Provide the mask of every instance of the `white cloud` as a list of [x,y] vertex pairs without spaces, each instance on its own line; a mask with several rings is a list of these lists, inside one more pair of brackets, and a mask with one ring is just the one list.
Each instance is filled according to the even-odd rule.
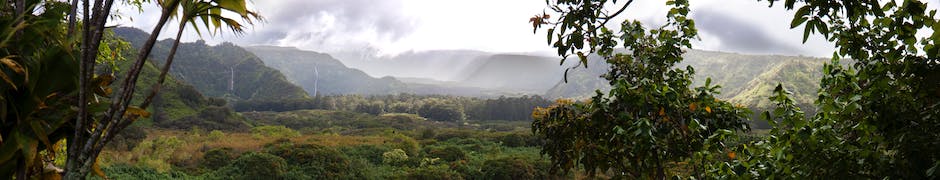
[[[263,1],[258,0],[253,5],[268,21],[258,24],[239,37],[227,32],[218,37],[211,37],[206,33],[202,38],[211,44],[228,41],[243,45],[269,45],[296,46],[303,49],[327,52],[358,50],[376,51],[381,54],[394,54],[411,50],[466,49],[499,52],[552,52],[551,48],[546,44],[544,31],[533,35],[528,18],[543,11],[545,5],[543,0],[315,0],[311,1],[295,0]],[[789,23],[793,13],[780,7],[768,8],[767,3],[750,0],[725,0],[721,1],[692,1],[692,17],[699,18],[701,41],[695,43],[695,48],[745,53],[826,56],[832,53],[832,44],[827,42],[820,36],[811,37],[809,42],[802,44],[802,29],[789,29]],[[645,23],[661,24],[668,9],[664,4],[664,0],[654,1],[636,1],[624,14],[626,18],[641,20]],[[133,9],[122,8],[124,15],[133,17],[133,21],[123,20],[116,23],[142,28],[146,31],[151,30],[160,11],[154,5],[147,5],[143,14],[138,14]],[[165,38],[175,34],[176,22],[170,22],[162,35]],[[190,29],[185,34],[184,41],[193,41],[200,38]],[[764,42],[742,40],[734,37],[758,38]],[[735,25],[733,29],[721,29],[728,25]],[[724,31],[730,31],[749,34],[730,34]],[[704,17],[719,17],[707,21]]]

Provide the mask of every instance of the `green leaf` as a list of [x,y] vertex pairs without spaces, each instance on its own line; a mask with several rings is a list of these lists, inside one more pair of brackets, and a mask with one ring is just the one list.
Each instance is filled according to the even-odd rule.
[[46,131],[42,126],[40,123],[44,122],[41,120],[32,120],[29,124],[38,139],[46,146],[51,148],[53,144],[51,142],[48,138],[48,135]]
[[804,17],[800,17],[798,18],[794,18],[791,22],[790,28],[795,28],[802,24],[808,20],[808,18]]
[[808,21],[806,25],[805,25],[803,37],[802,43],[806,43],[807,40],[814,28],[813,26],[815,25],[815,20],[810,20],[812,21]]
[[547,31],[547,44],[551,45],[552,44],[554,28],[549,28]]
[[820,21],[818,22],[820,23],[816,23],[816,27],[819,33],[823,35],[824,35],[824,37],[828,38],[829,33],[829,29],[827,24]]
[[217,2],[219,7],[223,8],[236,13],[240,15],[245,15],[247,14],[247,10],[246,1],[244,0],[219,0],[215,2]]

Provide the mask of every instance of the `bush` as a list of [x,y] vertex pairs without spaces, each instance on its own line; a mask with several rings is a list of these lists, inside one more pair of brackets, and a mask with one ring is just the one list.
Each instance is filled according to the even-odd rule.
[[451,162],[453,161],[466,160],[468,157],[465,152],[461,149],[457,147],[451,146],[447,146],[447,147],[439,149],[432,149],[428,152],[429,156],[434,157],[440,158],[443,160]]
[[428,166],[411,170],[404,179],[417,179],[424,180],[428,179],[443,180],[459,180],[464,179],[460,174],[455,171],[450,169],[447,165],[436,165],[432,166]]
[[395,165],[400,164],[407,161],[409,157],[408,156],[403,149],[394,149],[393,150],[386,152],[382,153],[383,159],[383,163],[388,164]]
[[280,157],[266,153],[253,152],[249,152],[242,155],[230,164],[206,176],[211,179],[283,179],[284,175],[288,172],[288,166],[285,160]]
[[224,132],[223,132],[219,130],[214,130],[210,132],[207,137],[208,137],[209,140],[218,140],[222,139],[225,135]]
[[534,167],[530,164],[524,159],[516,157],[507,157],[509,158],[504,158],[489,160],[485,162],[482,168],[482,171],[484,175],[483,179],[513,180],[516,179],[535,179],[537,172]]
[[517,133],[512,133],[501,136],[498,137],[498,140],[503,143],[503,145],[510,147],[515,147],[536,146],[540,146],[540,139],[530,134],[524,134],[516,132]]
[[390,148],[395,149],[401,149],[405,151],[408,155],[413,156],[417,155],[420,149],[420,148],[417,141],[410,137],[406,136],[402,134],[393,134],[391,138],[393,138],[388,142],[386,142]]
[[384,158],[383,157],[383,153],[392,150],[389,148],[384,146],[376,145],[359,145],[353,146],[340,147],[339,150],[344,153],[351,158],[356,158],[363,159],[373,164],[379,164],[383,163]]
[[207,100],[207,104],[211,106],[225,106],[227,105],[227,101],[223,98],[209,97]]
[[208,106],[200,110],[197,115],[187,116],[174,121],[160,122],[156,125],[163,127],[177,129],[186,129],[194,127],[199,127],[208,130],[220,130],[243,131],[248,129],[248,126],[243,122],[243,118],[234,113],[230,108],[222,106]]
[[466,116],[462,108],[457,105],[453,104],[445,103],[427,103],[420,107],[418,113],[422,116],[432,120],[439,121],[449,121],[454,122],[466,120]]
[[132,153],[138,158],[138,163],[147,167],[155,169],[161,172],[167,172],[172,166],[167,161],[176,154],[176,150],[184,145],[184,142],[176,137],[165,137],[161,136],[152,140],[145,140],[132,150]]
[[225,166],[229,164],[235,157],[232,148],[214,148],[208,151],[204,154],[202,163],[202,167],[214,170]]
[[266,152],[282,157],[290,164],[310,177],[316,179],[336,179],[342,177],[354,177],[359,175],[359,169],[354,169],[351,165],[349,157],[335,149],[318,145],[308,144],[301,144],[297,145],[287,142],[280,142],[282,143],[269,144],[265,149]]
[[288,138],[297,137],[301,134],[295,130],[288,128],[284,126],[259,126],[251,129],[252,135],[257,137],[276,138]]
[[147,133],[144,129],[140,127],[135,125],[136,126],[131,126],[126,128],[118,133],[112,140],[112,142],[106,145],[110,147],[119,150],[132,150],[147,137]]
[[[194,178],[185,173],[176,171],[172,171],[164,173],[156,170],[152,168],[144,167],[133,166],[123,165],[116,165],[102,168],[106,175],[110,179],[128,179],[151,180],[174,179],[191,179]],[[89,176],[93,179],[100,179],[96,176]]]

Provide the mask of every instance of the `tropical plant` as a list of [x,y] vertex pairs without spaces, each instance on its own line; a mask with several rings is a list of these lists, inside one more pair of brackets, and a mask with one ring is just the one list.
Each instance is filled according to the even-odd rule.
[[[597,172],[610,172],[615,178],[649,179],[661,179],[678,173],[669,171],[677,162],[685,160],[708,145],[720,146],[720,142],[706,141],[710,136],[749,129],[743,120],[747,117],[748,111],[715,98],[720,86],[713,86],[708,79],[704,86],[690,89],[692,76],[695,72],[691,67],[675,68],[675,64],[682,61],[683,48],[691,48],[691,42],[698,36],[693,21],[688,17],[689,9],[687,0],[672,0],[665,2],[670,8],[665,25],[649,30],[638,21],[625,21],[620,24],[620,32],[615,32],[607,28],[607,23],[631,5],[633,1],[599,0],[548,0],[549,8],[560,15],[554,23],[546,12],[530,19],[535,30],[544,25],[554,26],[548,29],[548,42],[558,50],[558,56],[577,55],[581,65],[587,66],[587,54],[597,53],[610,65],[610,71],[603,76],[613,87],[607,94],[597,91],[594,97],[584,102],[560,101],[551,107],[537,109],[533,114],[532,131],[546,140],[542,147],[542,153],[552,158],[552,169],[566,171],[581,166],[591,177]],[[610,5],[621,6],[618,11],[611,13],[603,8]],[[623,54],[614,51],[620,44],[629,51]]]
[[[63,20],[69,11],[68,4],[62,2],[26,1],[2,1],[0,5],[0,40],[0,113],[0,177],[9,178],[26,179],[32,177],[49,175],[56,176],[55,172],[47,174],[44,168],[49,160],[54,158],[55,143],[69,135],[69,130],[64,128],[75,115],[75,111],[71,110],[75,102],[75,92],[78,87],[77,81],[78,51],[75,47],[77,43],[68,37]],[[40,151],[46,151],[45,155],[41,155]],[[96,78],[97,82],[105,78]]]
[[[115,135],[140,117],[147,117],[150,113],[146,111],[160,86],[155,86],[151,94],[138,106],[130,106],[131,101],[134,97],[137,81],[146,61],[150,54],[162,29],[169,19],[177,14],[177,10],[182,8],[183,13],[181,21],[181,32],[185,22],[195,23],[195,18],[202,18],[207,28],[221,28],[221,21],[225,21],[225,25],[239,33],[242,29],[242,25],[235,21],[224,16],[222,10],[234,12],[250,23],[250,17],[258,18],[256,13],[248,11],[244,0],[222,0],[200,1],[166,0],[156,0],[161,8],[161,14],[154,29],[145,43],[141,46],[136,60],[123,77],[119,92],[114,96],[106,96],[111,98],[110,104],[100,103],[108,109],[102,113],[89,112],[87,100],[95,95],[88,95],[85,88],[78,88],[78,115],[74,125],[74,134],[70,142],[69,147],[66,176],[70,179],[82,179],[95,165],[96,160],[104,145],[111,141]],[[90,20],[86,17],[83,21],[85,26],[84,30],[82,48],[82,59],[79,71],[79,87],[87,87],[94,72],[94,58],[98,55],[97,48],[114,0],[96,0],[92,11],[88,11],[89,2],[84,3],[84,14],[93,16]],[[161,76],[161,82],[171,62],[167,62]],[[73,9],[71,16],[77,15]],[[139,5],[141,1],[133,1]]]
[[179,4],[180,12],[174,12],[171,17],[179,16],[180,23],[179,23],[176,37],[162,68],[158,80],[152,87],[151,91],[144,101],[144,104],[149,104],[159,91],[162,84],[165,80],[173,61],[184,31],[188,24],[195,28],[197,33],[201,34],[197,20],[201,20],[207,30],[211,28],[214,35],[220,28],[227,27],[237,34],[244,32],[244,26],[238,21],[222,15],[224,10],[225,13],[233,13],[241,17],[241,20],[249,24],[253,24],[253,19],[262,19],[256,12],[248,10],[244,0],[182,0]]
[[[935,179],[940,177],[940,140],[940,76],[940,46],[940,22],[935,15],[937,10],[927,11],[926,3],[914,0],[892,1],[840,1],[786,0],[783,5],[788,9],[797,9],[790,27],[804,26],[804,43],[811,34],[819,33],[835,44],[838,49],[833,54],[831,62],[823,67],[824,74],[815,104],[819,110],[813,118],[804,118],[800,109],[794,105],[787,92],[779,86],[771,99],[778,104],[777,110],[763,114],[771,122],[779,121],[771,131],[769,138],[738,147],[735,151],[742,152],[738,158],[713,164],[708,170],[720,178],[729,177],[766,179],[771,178],[802,178],[833,177],[861,179]],[[854,60],[849,67],[841,65],[842,58]],[[769,1],[772,7],[775,1]]]

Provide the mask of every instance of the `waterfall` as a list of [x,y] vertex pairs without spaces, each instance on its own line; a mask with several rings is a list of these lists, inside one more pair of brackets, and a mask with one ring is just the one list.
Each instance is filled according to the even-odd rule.
[[234,67],[236,66],[232,66],[231,68],[230,66],[230,72],[231,72],[229,84],[229,91],[230,93],[234,93]]
[[315,65],[315,79],[314,90],[314,94],[313,92],[314,96],[320,95],[318,93],[318,78],[319,80],[318,66]]

